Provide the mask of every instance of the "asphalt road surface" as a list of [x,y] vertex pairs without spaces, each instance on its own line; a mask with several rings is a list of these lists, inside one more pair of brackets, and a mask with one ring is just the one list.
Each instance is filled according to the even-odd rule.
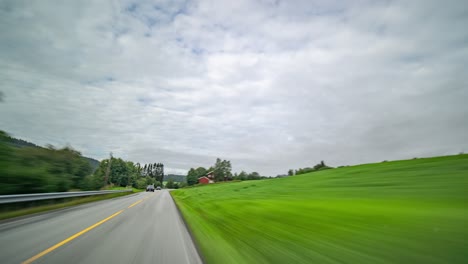
[[163,190],[149,193],[141,193],[93,203],[0,224],[0,264],[17,263],[88,263],[92,264],[105,263],[123,263],[198,264],[202,263],[191,238],[168,191]]

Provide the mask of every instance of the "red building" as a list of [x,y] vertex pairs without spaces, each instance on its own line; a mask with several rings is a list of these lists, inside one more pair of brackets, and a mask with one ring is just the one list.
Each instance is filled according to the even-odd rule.
[[213,181],[208,178],[209,177],[204,176],[202,178],[201,176],[198,180],[200,185],[201,184],[206,184],[213,183]]
[[206,176],[200,177],[198,180],[200,185],[201,184],[207,184],[216,182],[214,180],[214,173],[215,172],[211,171],[207,173]]

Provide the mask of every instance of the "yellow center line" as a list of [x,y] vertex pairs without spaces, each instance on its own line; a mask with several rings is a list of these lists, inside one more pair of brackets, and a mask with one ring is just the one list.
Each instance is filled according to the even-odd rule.
[[148,198],[152,198],[150,197],[155,195],[153,194],[155,193],[151,194],[144,198],[134,203],[128,207],[126,208],[130,208],[148,199]]
[[128,208],[130,208],[142,202],[144,199],[142,199],[138,201],[127,207]]
[[[107,221],[122,213],[125,210],[120,210],[112,215],[91,226],[90,226],[60,242],[43,251],[32,257],[21,263],[24,264],[28,264],[33,262],[43,256],[62,246],[78,237],[91,230],[102,224]],[[126,208],[130,208],[140,203],[154,195],[154,194],[148,196],[143,199],[139,200],[128,207]]]
[[31,263],[36,260],[45,255],[62,246],[80,236],[93,229],[107,221],[122,213],[125,210],[121,210],[91,226],[88,227],[64,240],[45,250],[34,256],[23,262],[21,263],[23,264],[27,264]]

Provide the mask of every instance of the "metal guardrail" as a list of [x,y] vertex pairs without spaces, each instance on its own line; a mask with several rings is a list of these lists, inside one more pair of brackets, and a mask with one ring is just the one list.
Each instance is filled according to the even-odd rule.
[[65,198],[78,197],[96,195],[100,195],[114,193],[130,192],[133,190],[130,189],[126,190],[115,190],[93,191],[69,192],[42,193],[27,194],[5,195],[0,195],[0,204],[12,203],[19,202],[34,201],[50,199]]

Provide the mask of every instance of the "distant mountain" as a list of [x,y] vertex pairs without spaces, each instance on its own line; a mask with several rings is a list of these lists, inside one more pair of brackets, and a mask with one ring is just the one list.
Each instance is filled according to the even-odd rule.
[[87,160],[91,166],[93,171],[93,172],[99,167],[100,163],[99,161],[92,158],[86,157],[83,156],[83,158]]
[[[36,148],[44,148],[44,147],[36,145],[36,144],[20,139],[9,136],[7,136],[8,140],[7,143],[11,146],[17,148],[31,147]],[[100,163],[99,161],[92,158],[87,157],[83,156],[83,158],[87,160],[91,166],[94,172],[97,168],[98,168]]]
[[175,182],[186,182],[186,176],[184,175],[169,174],[164,176],[164,181],[169,181],[167,180],[171,179]]

